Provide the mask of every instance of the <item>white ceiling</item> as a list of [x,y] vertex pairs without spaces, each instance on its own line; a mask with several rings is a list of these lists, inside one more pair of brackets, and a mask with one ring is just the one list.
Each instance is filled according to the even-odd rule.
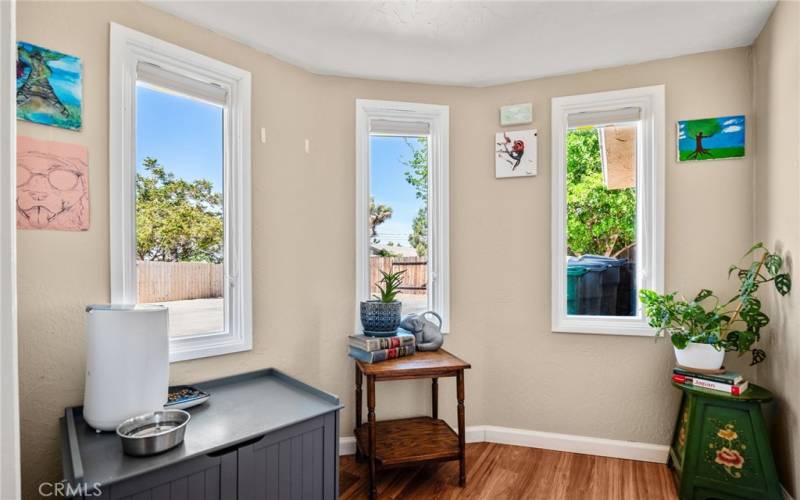
[[350,2],[174,1],[144,0],[154,6],[315,73],[375,79],[474,86],[483,86],[570,73],[751,44],[762,28],[775,5],[775,0],[726,1],[460,2]]

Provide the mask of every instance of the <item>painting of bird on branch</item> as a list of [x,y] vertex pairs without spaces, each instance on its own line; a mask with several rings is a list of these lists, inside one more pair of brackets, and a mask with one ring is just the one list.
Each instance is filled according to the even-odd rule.
[[519,131],[501,132],[496,134],[496,178],[528,176],[536,175],[537,171],[536,157],[537,153],[537,130],[523,130]]

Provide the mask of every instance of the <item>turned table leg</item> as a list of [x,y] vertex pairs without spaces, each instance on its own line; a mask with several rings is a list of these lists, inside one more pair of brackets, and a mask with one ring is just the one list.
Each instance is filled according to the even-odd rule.
[[432,378],[431,394],[432,400],[432,419],[438,419],[438,378]]
[[457,373],[457,398],[458,404],[457,408],[458,420],[459,456],[459,483],[462,487],[466,486],[465,450],[465,420],[464,397],[464,371],[460,369]]
[[[354,363],[355,367],[355,428],[357,429],[361,427],[362,423],[362,382],[363,378],[362,373],[357,363]],[[356,460],[360,462],[363,458],[363,457],[357,444],[356,447]]]
[[377,499],[375,460],[376,450],[376,428],[375,405],[375,376],[367,375],[367,397],[368,419],[369,465],[369,483],[370,499],[373,500]]

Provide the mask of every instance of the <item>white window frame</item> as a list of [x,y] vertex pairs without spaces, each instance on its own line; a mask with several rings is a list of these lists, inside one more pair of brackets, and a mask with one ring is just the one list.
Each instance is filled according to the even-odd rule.
[[227,91],[224,132],[224,174],[223,199],[224,233],[225,330],[221,332],[170,338],[170,361],[175,362],[248,350],[252,349],[251,208],[250,105],[251,95],[251,74],[246,71],[111,22],[110,33],[109,89],[110,241],[110,269],[111,299],[113,303],[132,304],[137,303],[135,209],[135,108],[137,69],[139,62],[148,63],[182,76],[221,87]]
[[566,315],[566,254],[566,135],[568,128],[568,115],[575,113],[593,113],[632,107],[641,108],[641,118],[637,143],[638,158],[637,163],[637,291],[646,288],[662,292],[664,284],[665,152],[665,86],[659,85],[622,90],[553,98],[551,105],[552,154],[551,269],[551,329],[555,332],[622,335],[654,335],[654,330],[649,326],[637,298],[637,312],[635,316],[588,316]]
[[440,314],[443,320],[442,330],[446,333],[450,331],[450,280],[449,257],[449,106],[429,104],[356,99],[356,211],[355,215],[356,233],[356,275],[355,332],[361,332],[359,302],[370,298],[370,244],[369,221],[370,171],[370,124],[372,120],[387,120],[401,122],[423,122],[429,125],[428,218],[428,285],[428,307]]

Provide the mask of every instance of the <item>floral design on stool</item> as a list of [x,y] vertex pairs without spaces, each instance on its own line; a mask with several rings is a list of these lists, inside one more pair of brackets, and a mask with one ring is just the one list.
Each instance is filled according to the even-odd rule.
[[745,459],[742,453],[746,448],[746,444],[739,442],[739,436],[735,429],[735,425],[732,421],[717,429],[715,442],[709,443],[709,449],[712,453],[706,456],[709,458],[713,458],[713,462],[723,467],[726,473],[732,477],[738,479],[742,477],[741,471],[745,463]]

